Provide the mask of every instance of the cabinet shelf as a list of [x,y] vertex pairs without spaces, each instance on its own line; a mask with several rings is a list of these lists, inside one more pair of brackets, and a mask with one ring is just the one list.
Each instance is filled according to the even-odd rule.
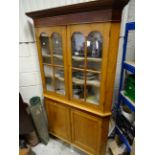
[[123,103],[124,103],[129,107],[131,111],[135,112],[135,105],[133,104],[135,104],[129,97],[125,95],[125,91],[121,91],[120,94],[120,96],[123,101]]
[[41,64],[46,65],[52,67],[64,68],[65,67],[61,65],[51,64],[47,63],[43,63]]
[[99,58],[87,57],[88,62],[89,61],[96,62],[101,62],[102,60],[103,59]]
[[45,78],[53,78],[53,75],[45,75]]
[[[100,82],[96,80],[85,80],[87,81],[86,84],[89,85],[99,87],[100,86]],[[74,77],[73,80],[74,83],[80,85],[84,85],[84,80],[80,79]]]
[[88,98],[86,98],[86,102],[96,105],[98,105],[98,101],[97,100],[93,100]]
[[63,58],[63,56],[58,54],[53,54],[53,57],[57,58],[62,60]]
[[88,72],[99,74],[102,72],[100,71],[90,69],[80,68],[72,67],[73,71],[74,70],[85,72],[85,71]]
[[52,66],[52,64],[47,63],[43,63],[43,65]]
[[[103,60],[101,58],[87,57],[87,61],[97,62],[101,62]],[[72,56],[72,59],[75,61],[84,61],[85,58],[84,57]]]
[[56,93],[60,94],[65,95],[65,90],[61,89],[63,90],[56,90]]
[[65,79],[58,74],[55,74],[55,78],[56,78],[61,81],[65,81],[63,80]]
[[72,59],[75,61],[84,61],[84,57],[72,56]]
[[[64,78],[57,74],[55,74],[55,78],[56,78],[61,81],[64,81]],[[49,78],[53,79],[53,75],[46,75],[45,78]]]
[[78,85],[84,85],[84,80],[76,78],[73,78],[73,83],[74,83]]
[[46,54],[42,55],[42,57],[45,57],[50,58],[52,56],[47,54],[45,55]]
[[91,85],[97,87],[99,87],[100,86],[100,82],[96,80],[87,80],[87,85]]
[[123,64],[124,69],[125,69],[133,73],[134,75],[135,73],[135,62],[131,61],[124,61]]

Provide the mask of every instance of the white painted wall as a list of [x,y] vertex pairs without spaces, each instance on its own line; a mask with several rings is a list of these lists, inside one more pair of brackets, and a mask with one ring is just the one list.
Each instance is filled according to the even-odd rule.
[[[49,8],[65,5],[73,4],[78,3],[90,1],[93,1],[91,0],[33,0],[29,1],[25,0],[20,0],[19,3],[19,10],[20,14],[19,17],[20,21],[19,38],[19,80],[19,89],[22,95],[25,102],[29,102],[30,98],[36,95],[41,97],[42,99],[42,85],[41,81],[39,65],[37,51],[35,44],[34,30],[33,25],[33,21],[29,18],[25,16],[25,12],[32,11]],[[134,0],[131,0],[131,4],[128,5],[124,8],[122,18],[122,23],[120,37],[120,42],[118,59],[117,64],[117,71],[116,76],[114,93],[113,102],[115,102],[117,98],[119,81],[120,69],[121,58],[122,52],[122,38],[124,35],[124,26],[127,20],[134,21]]]

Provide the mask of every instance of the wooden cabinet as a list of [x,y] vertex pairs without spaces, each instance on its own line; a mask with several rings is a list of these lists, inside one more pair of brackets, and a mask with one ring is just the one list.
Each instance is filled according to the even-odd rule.
[[54,135],[68,142],[86,152],[93,155],[100,155],[105,153],[107,134],[108,136],[108,127],[111,110],[117,57],[118,44],[119,40],[121,13],[124,6],[129,0],[109,0],[103,1],[99,0],[96,1],[73,5],[26,13],[27,16],[33,18],[34,22],[38,52],[41,73],[43,86],[43,93],[45,100],[46,108],[48,115],[49,132]]

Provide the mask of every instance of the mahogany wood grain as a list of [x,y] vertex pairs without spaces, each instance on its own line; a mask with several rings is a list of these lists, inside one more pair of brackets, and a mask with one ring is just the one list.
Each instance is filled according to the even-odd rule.
[[99,22],[118,21],[122,20],[121,19],[121,16],[122,8],[127,4],[129,0],[100,0],[96,1],[88,2],[83,3],[65,6],[43,10],[31,12],[27,12],[26,15],[34,19],[34,23],[35,27],[46,27],[58,25],[62,25],[77,24],[82,23]]
[[[58,25],[65,25],[85,23],[100,22],[111,21],[112,15],[112,10],[108,10],[110,9],[106,10],[100,10],[88,12],[75,13],[73,14],[61,15],[52,17],[40,18],[34,19],[34,23],[35,27],[42,27],[46,26],[46,27]],[[113,20],[117,21],[121,19],[120,16],[115,16],[115,20],[114,18]],[[102,13],[102,17],[101,15]]]
[[109,8],[112,9],[122,10],[123,7],[127,4],[129,0],[97,0],[95,1],[82,3],[70,5],[58,7],[56,8],[47,9],[38,11],[28,12],[27,11],[26,15],[34,19],[38,18],[42,18],[55,16],[68,14],[72,13],[71,14],[79,12],[84,12],[98,10],[104,10]]

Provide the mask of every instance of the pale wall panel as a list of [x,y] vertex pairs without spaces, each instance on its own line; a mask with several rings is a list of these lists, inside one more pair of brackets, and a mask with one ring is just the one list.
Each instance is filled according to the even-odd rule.
[[33,27],[32,28],[33,23],[32,19],[28,18],[25,14],[26,11],[29,10],[31,5],[30,6],[28,2],[32,2],[31,1],[21,0],[19,2],[19,25],[20,23],[19,28],[19,42],[31,42],[35,40],[34,38],[34,34]]

